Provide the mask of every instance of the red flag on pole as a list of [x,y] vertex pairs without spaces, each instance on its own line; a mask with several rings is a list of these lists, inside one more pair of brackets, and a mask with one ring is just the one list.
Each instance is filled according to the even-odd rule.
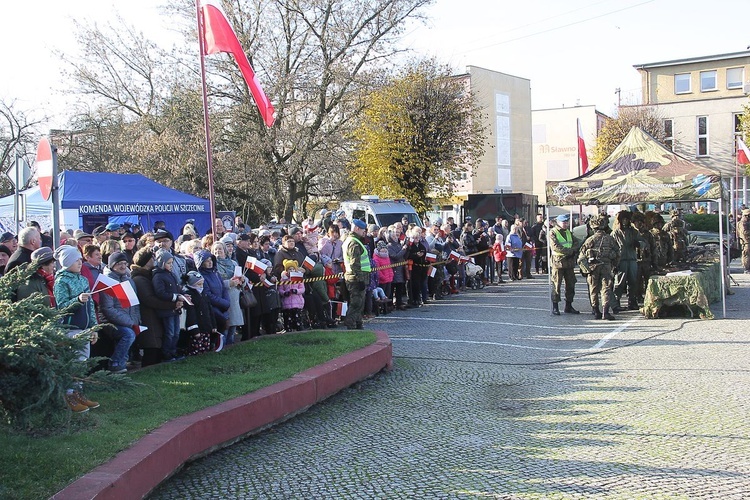
[[245,80],[267,127],[271,127],[274,122],[274,107],[263,91],[245,53],[218,0],[198,0],[203,19],[203,43],[201,44],[206,55],[222,52],[231,53],[234,57]]
[[745,165],[750,164],[750,151],[747,146],[742,139],[738,138],[737,163],[740,165]]
[[581,167],[581,175],[586,173],[588,168],[588,158],[582,131],[580,123],[580,120],[577,120],[578,149]]

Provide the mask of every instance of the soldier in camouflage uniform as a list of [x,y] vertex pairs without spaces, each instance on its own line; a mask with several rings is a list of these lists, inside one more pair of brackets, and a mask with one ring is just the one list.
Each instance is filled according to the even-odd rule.
[[743,209],[741,213],[742,215],[737,228],[738,237],[742,244],[742,252],[741,257],[745,275],[746,274],[750,274],[750,209]]
[[639,302],[643,302],[644,297],[650,275],[656,268],[656,251],[654,238],[645,222],[645,215],[640,212],[634,212],[632,219],[633,225],[647,244],[640,244],[636,251],[637,263],[637,298]]
[[569,217],[566,213],[557,217],[557,225],[553,227],[549,234],[548,242],[552,259],[550,264],[552,287],[551,297],[552,301],[552,314],[560,316],[559,305],[561,294],[562,281],[565,280],[565,297],[566,303],[564,313],[579,314],[577,310],[573,308],[572,303],[574,298],[576,278],[574,269],[580,241],[576,238],[568,228]]
[[646,244],[636,229],[631,226],[632,214],[628,210],[621,210],[617,215],[612,234],[619,247],[620,253],[620,258],[617,270],[615,290],[616,304],[612,307],[615,313],[621,311],[620,300],[627,287],[628,304],[627,309],[632,310],[638,310],[637,295],[637,250],[641,244]]
[[591,237],[587,238],[580,249],[578,263],[582,273],[586,276],[592,308],[592,313],[596,319],[614,320],[616,318],[610,312],[610,308],[613,301],[613,278],[612,271],[617,266],[619,259],[619,248],[617,242],[609,233],[608,217],[602,215],[594,217],[590,222],[591,227],[596,231]]
[[687,259],[688,232],[684,221],[680,217],[678,210],[673,210],[670,212],[671,220],[664,225],[663,230],[669,234],[671,238],[674,255],[673,261],[677,262],[683,262]]
[[668,264],[674,260],[674,255],[670,237],[668,233],[663,230],[664,222],[661,215],[653,211],[649,211],[645,213],[646,225],[649,229],[654,241],[654,261],[657,269],[664,269]]

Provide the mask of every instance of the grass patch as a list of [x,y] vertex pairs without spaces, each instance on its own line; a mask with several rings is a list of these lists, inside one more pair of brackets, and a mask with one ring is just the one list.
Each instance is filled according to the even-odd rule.
[[74,480],[110,459],[142,437],[167,421],[251,392],[289,378],[300,372],[374,343],[376,339],[374,333],[328,330],[267,337],[244,343],[223,351],[189,358],[183,362],[159,365],[133,373],[130,377],[141,386],[123,392],[97,393],[89,387],[86,392],[89,398],[100,402],[101,406],[84,414],[71,416],[69,427],[65,434],[38,438],[13,434],[6,428],[0,429],[0,498],[48,498]]

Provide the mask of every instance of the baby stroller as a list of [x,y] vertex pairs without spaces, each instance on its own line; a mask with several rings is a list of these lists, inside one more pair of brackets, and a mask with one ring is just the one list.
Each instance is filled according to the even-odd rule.
[[466,283],[466,288],[470,287],[473,289],[481,289],[485,287],[485,284],[483,278],[483,268],[471,262],[467,262],[465,267]]

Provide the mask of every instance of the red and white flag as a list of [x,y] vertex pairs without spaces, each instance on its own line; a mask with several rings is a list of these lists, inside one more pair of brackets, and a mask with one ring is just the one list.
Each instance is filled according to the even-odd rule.
[[315,265],[315,261],[311,258],[308,255],[304,260],[301,266],[309,271],[312,271]]
[[147,327],[143,325],[135,325],[134,330],[136,336],[148,330],[148,327]]
[[219,0],[198,0],[201,14],[199,22],[199,37],[202,37],[201,44],[205,55],[223,52],[232,54],[251,92],[263,119],[267,127],[271,127],[274,122],[274,108],[261,87],[246,55],[233,29],[228,20]]
[[460,262],[461,256],[457,251],[451,251],[449,255],[449,260],[454,260],[452,261]]
[[246,261],[245,267],[260,275],[263,275],[268,267],[267,265],[258,260],[254,257],[248,257]]
[[294,283],[300,283],[302,282],[304,277],[304,273],[299,271],[290,271],[289,274],[290,281]]
[[437,269],[435,267],[431,266],[429,266],[428,269],[428,276],[432,278],[434,278],[436,274]]
[[92,293],[102,292],[114,297],[116,296],[114,291],[111,289],[121,283],[101,273],[100,273],[94,283],[92,289]]
[[745,165],[750,164],[750,151],[747,146],[742,139],[738,138],[737,163],[740,165]]
[[586,148],[581,127],[580,121],[581,120],[577,119],[577,125],[578,147],[578,153],[580,161],[581,167],[581,174],[585,174],[588,169],[588,160]]
[[112,287],[111,289],[123,308],[128,308],[139,304],[139,300],[133,287],[129,281],[124,281]]
[[473,257],[461,256],[460,255],[459,263],[466,263],[470,262],[474,263],[475,261]]
[[271,287],[275,286],[268,278],[264,278],[261,283],[265,286],[270,288]]
[[331,301],[334,305],[334,315],[339,316],[346,316],[348,309],[348,303],[346,302],[341,302]]
[[427,252],[425,256],[426,261],[432,263],[437,261],[437,255],[433,253]]

